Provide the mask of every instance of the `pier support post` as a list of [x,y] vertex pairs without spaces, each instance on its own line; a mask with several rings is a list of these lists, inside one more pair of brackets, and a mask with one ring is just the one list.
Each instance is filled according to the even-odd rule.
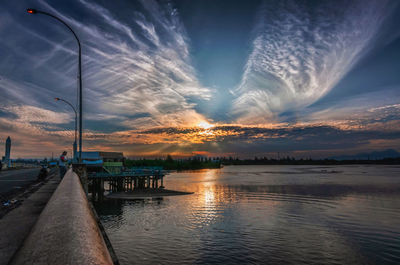
[[122,179],[118,179],[117,182],[117,191],[123,191],[123,180]]
[[99,200],[102,201],[104,197],[104,180],[102,179],[100,180],[99,195]]

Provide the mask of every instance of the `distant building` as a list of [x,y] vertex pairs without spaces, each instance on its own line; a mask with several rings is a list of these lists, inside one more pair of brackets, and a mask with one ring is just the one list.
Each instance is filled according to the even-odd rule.
[[122,152],[82,152],[82,163],[86,165],[90,172],[91,171],[96,171],[96,167],[98,169],[103,169],[108,172],[112,172],[116,173],[116,171],[120,171],[123,166],[124,161],[124,157]]
[[107,163],[121,163],[124,161],[124,157],[122,152],[105,152],[89,151],[87,152],[82,152],[82,159],[84,164],[91,165]]
[[5,150],[5,154],[4,161],[7,166],[7,167],[11,167],[11,161],[10,157],[11,151],[11,139],[9,135],[6,141]]

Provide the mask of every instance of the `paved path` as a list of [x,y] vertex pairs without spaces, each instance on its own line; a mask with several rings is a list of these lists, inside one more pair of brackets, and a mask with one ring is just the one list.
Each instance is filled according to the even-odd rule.
[[40,170],[40,168],[31,168],[33,169],[28,169],[8,170],[0,171],[0,194],[13,191],[14,190],[16,190],[33,182],[36,180]]
[[[40,214],[60,182],[60,179],[58,175],[58,171],[54,170],[54,173],[50,175],[48,180],[43,184],[34,184],[37,185],[42,185],[37,191],[22,200],[21,205],[5,215],[0,220],[0,264],[8,264],[14,254],[22,244],[36,222]],[[28,173],[33,171],[25,171]]]

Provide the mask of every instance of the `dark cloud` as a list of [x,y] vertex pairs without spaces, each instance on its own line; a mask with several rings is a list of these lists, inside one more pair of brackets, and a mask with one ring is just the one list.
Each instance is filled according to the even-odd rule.
[[[391,140],[400,139],[400,131],[378,131],[356,130],[343,130],[330,126],[323,125],[319,126],[312,126],[277,128],[247,127],[237,126],[217,126],[207,130],[215,136],[201,144],[193,144],[189,147],[198,150],[214,152],[255,153],[263,153],[281,151],[318,150],[339,149],[348,149],[361,147],[367,144],[372,140],[377,139]],[[158,128],[154,129],[141,131],[140,134],[154,134],[152,135],[164,134],[169,135],[171,138],[186,135],[198,134],[205,130],[195,128]]]

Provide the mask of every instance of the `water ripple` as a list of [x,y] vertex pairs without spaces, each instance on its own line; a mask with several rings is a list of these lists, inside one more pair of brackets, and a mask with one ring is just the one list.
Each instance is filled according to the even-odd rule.
[[[278,171],[267,167],[247,167],[247,178],[243,167],[228,167],[228,171],[216,170],[171,174],[166,181],[168,187],[196,192],[188,196],[169,197],[159,200],[105,202],[95,206],[97,210],[122,264],[208,264],[212,263],[237,264],[400,264],[400,178],[393,178],[392,174],[400,175],[400,168],[334,167],[336,177],[326,184],[326,178],[316,178],[314,173],[309,174],[303,173],[301,182],[293,172],[307,172],[320,170],[319,167],[303,169],[283,165],[282,183],[275,177],[271,185],[271,171]],[[238,184],[239,175],[245,184]],[[203,181],[204,177],[214,181]],[[362,181],[356,181],[363,175]]]

